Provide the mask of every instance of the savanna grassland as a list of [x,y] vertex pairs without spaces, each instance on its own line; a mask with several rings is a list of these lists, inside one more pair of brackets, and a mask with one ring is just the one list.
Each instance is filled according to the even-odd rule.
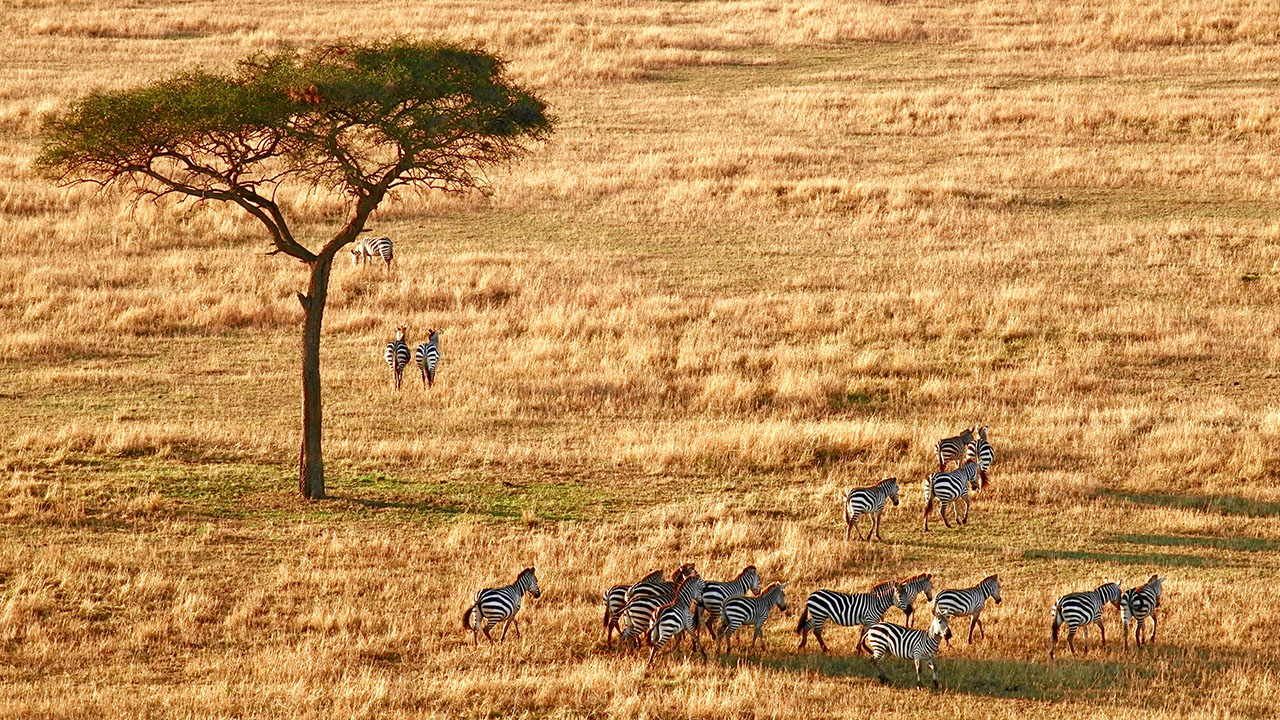
[[[853,0],[706,2],[173,2],[18,2],[0,9],[0,498],[0,717],[962,717],[1273,717],[1280,700],[1280,487],[1280,6],[1263,2],[860,2]],[[42,115],[95,88],[127,88],[197,64],[220,70],[256,50],[394,33],[482,42],[551,103],[558,131],[526,159],[491,174],[491,194],[402,196],[379,210],[373,229],[396,240],[397,268],[335,271],[323,350],[329,500],[296,499],[301,265],[268,255],[260,227],[228,207],[143,203],[89,186],[59,189],[32,171]],[[916,692],[901,661],[882,688],[847,628],[828,631],[833,655],[796,651],[793,630],[806,593],[821,586],[851,590],[928,570],[947,588],[999,572],[1005,601],[985,614],[988,639],[941,653],[942,692]],[[600,590],[687,559],[716,580],[756,563],[766,581],[787,580],[790,609],[767,626],[767,652],[705,661],[680,653],[645,673],[643,658],[602,646]],[[1108,610],[1109,647],[1047,663],[1050,608],[1057,595],[1118,579],[1128,587],[1157,572],[1168,576],[1157,643],[1124,653],[1115,611]],[[966,528],[921,530],[922,489],[933,441],[975,421],[989,424],[998,462]],[[473,650],[459,620],[477,588],[505,583],[536,563],[544,595],[522,609],[524,638]],[[392,393],[381,352],[395,325],[407,322],[415,343],[429,326],[444,328],[438,385]],[[902,505],[885,513],[883,543],[845,542],[837,493],[894,474],[903,482]],[[280,198],[316,238],[340,222],[342,200],[304,189]]]

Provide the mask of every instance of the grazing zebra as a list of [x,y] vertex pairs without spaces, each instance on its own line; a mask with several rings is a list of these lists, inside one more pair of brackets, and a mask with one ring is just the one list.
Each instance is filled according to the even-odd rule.
[[639,583],[628,590],[628,599],[619,614],[626,618],[627,624],[620,636],[620,641],[634,641],[638,643],[641,636],[649,630],[656,610],[673,600],[678,585],[688,578],[699,576],[692,564],[685,564],[675,571],[670,583],[659,580],[653,582]]
[[[1095,623],[1101,632],[1101,645],[1105,648],[1105,629],[1102,619],[1102,611],[1108,602],[1120,608],[1121,589],[1118,583],[1108,583],[1098,587],[1092,591],[1071,593],[1060,598],[1054,605],[1050,655],[1050,659],[1054,658],[1060,625],[1067,624],[1069,628],[1067,640],[1072,653],[1075,653],[1073,641],[1077,629],[1082,629],[1083,638],[1087,640],[1087,626]],[[1087,645],[1083,650],[1087,655]]]
[[521,571],[514,583],[505,587],[484,589],[477,593],[475,602],[463,614],[463,628],[473,632],[473,645],[478,643],[478,635],[482,631],[492,644],[494,641],[489,631],[499,622],[506,621],[499,642],[504,641],[508,628],[514,623],[517,637],[521,637],[516,616],[525,593],[531,593],[535,599],[540,597],[540,593],[534,567],[529,567]]
[[389,270],[393,259],[393,243],[388,237],[376,237],[374,238],[367,238],[359,242],[350,250],[353,266],[362,264],[375,257],[380,257],[385,263],[387,269]]
[[988,598],[994,598],[996,605],[1002,602],[998,575],[992,575],[985,578],[978,584],[971,588],[955,590],[944,590],[938,593],[934,602],[934,614],[943,615],[953,618],[958,617],[971,616],[968,641],[971,645],[975,625],[981,630],[981,637],[985,640],[985,626],[979,619]]
[[951,636],[946,615],[935,615],[927,631],[916,630],[890,623],[877,623],[870,628],[859,643],[859,652],[865,647],[870,651],[881,682],[886,684],[890,681],[885,674],[881,662],[886,655],[899,657],[913,661],[917,677],[917,687],[923,687],[919,669],[923,660],[929,666],[934,687],[939,687],[934,663],[942,638]]
[[[705,585],[695,611],[695,634],[699,632],[703,623],[713,638],[717,635],[712,627],[721,614],[721,607],[726,599],[738,595],[745,595],[748,590],[758,595],[760,591],[760,581],[759,574],[755,565],[745,567],[734,580],[726,582],[709,581]],[[706,612],[706,620],[702,620],[702,613]]]
[[738,595],[725,600],[722,607],[723,626],[716,641],[717,653],[721,640],[725,640],[725,653],[731,651],[732,636],[743,624],[753,624],[755,628],[751,644],[754,649],[757,638],[762,638],[762,628],[774,606],[785,612],[786,608],[784,592],[786,583],[774,582],[755,598]]
[[635,583],[615,585],[603,594],[603,599],[605,607],[604,626],[607,635],[606,640],[607,644],[611,644],[612,636],[614,631],[622,632],[619,622],[622,610],[626,602],[626,596],[632,586],[662,580],[662,570],[656,570]]
[[1136,620],[1135,637],[1138,647],[1143,644],[1142,632],[1145,620],[1148,616],[1152,619],[1153,629],[1150,641],[1154,640],[1158,623],[1155,612],[1160,604],[1163,578],[1154,574],[1144,585],[1124,591],[1121,596],[1120,604],[1126,650],[1127,648],[1128,629],[1130,622]]
[[[676,590],[675,598],[654,611],[647,637],[652,648],[647,666],[652,666],[657,653],[674,638],[678,638],[693,628],[693,615],[690,607],[701,595],[705,582],[696,575],[684,579]],[[692,638],[693,649],[700,651],[705,657],[705,651],[699,648],[696,633]]]
[[432,328],[428,330],[429,342],[418,345],[415,351],[415,360],[421,371],[424,388],[433,385],[436,368],[440,358],[439,347],[439,338],[440,330]]
[[968,444],[972,442],[976,428],[966,428],[959,435],[942,439],[936,443],[934,450],[939,463],[939,472],[945,471],[947,463],[952,459],[958,459],[962,457]]
[[994,450],[987,440],[986,434],[988,427],[983,425],[978,432],[979,436],[966,446],[963,463],[976,463],[979,468],[981,480],[981,486],[985,488],[988,484],[988,472],[994,460]]
[[865,539],[870,542],[873,531],[877,539],[882,539],[880,535],[880,522],[887,501],[892,500],[894,506],[899,506],[899,490],[896,478],[891,477],[882,481],[875,486],[851,489],[844,498],[844,514],[847,526],[846,539],[849,539],[853,527],[858,527],[858,521],[862,515],[869,514],[872,518],[871,526]]
[[[928,522],[935,500],[940,501],[940,513],[947,527],[951,527],[947,514],[947,508],[955,502],[956,506],[954,512],[957,525],[967,524],[970,503],[969,498],[970,489],[977,491],[979,484],[979,469],[977,463],[969,463],[949,472],[940,472],[931,475],[926,482],[926,504],[924,510],[924,530],[929,531]],[[963,500],[965,510],[963,518],[959,515],[959,502]]]
[[[932,602],[934,598],[931,574],[926,573],[917,575],[898,583],[901,589],[898,601],[894,604],[905,614],[906,627],[911,627],[914,609],[914,603],[919,594],[923,592],[927,601]],[[873,588],[872,593],[881,588],[890,585],[892,581],[884,583]]]
[[393,386],[397,391],[402,387],[403,371],[409,362],[409,348],[406,340],[407,326],[397,326],[396,333],[396,340],[388,343],[384,352],[384,358],[393,372]]
[[808,633],[811,629],[825,654],[828,650],[821,635],[826,621],[841,626],[863,626],[860,638],[866,635],[866,628],[881,621],[889,606],[901,603],[901,587],[895,582],[881,584],[871,593],[848,594],[826,589],[820,589],[810,594],[806,600],[805,606],[795,631],[802,636],[798,647],[803,648],[807,642]]

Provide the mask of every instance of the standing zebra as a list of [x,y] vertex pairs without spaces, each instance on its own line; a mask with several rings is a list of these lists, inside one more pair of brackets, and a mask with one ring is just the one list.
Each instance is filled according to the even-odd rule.
[[393,372],[393,386],[397,391],[402,387],[403,371],[409,362],[409,348],[406,340],[407,326],[397,326],[395,340],[387,344],[384,353],[384,358]]
[[951,636],[946,615],[935,615],[927,632],[908,628],[890,623],[879,623],[872,626],[860,641],[859,652],[865,647],[870,651],[881,682],[886,684],[890,681],[884,673],[881,663],[886,655],[899,657],[913,661],[917,677],[917,687],[922,687],[920,665],[923,660],[930,668],[934,688],[939,687],[934,660],[943,637]]
[[1139,648],[1143,643],[1142,633],[1145,620],[1148,616],[1152,618],[1153,628],[1150,640],[1154,640],[1158,623],[1155,611],[1160,605],[1163,577],[1154,574],[1144,585],[1124,591],[1121,596],[1120,604],[1126,650],[1130,622],[1136,620],[1135,639]]
[[[674,638],[678,638],[693,628],[693,616],[690,606],[700,597],[705,582],[696,575],[684,579],[676,590],[675,597],[672,601],[654,610],[647,638],[652,648],[647,666],[652,666],[657,653]],[[699,648],[696,634],[692,638],[693,650],[699,650],[705,657],[705,651]]]
[[[896,606],[904,612],[906,627],[911,627],[914,609],[914,603],[919,594],[923,592],[928,602],[932,602],[934,598],[931,574],[923,573],[912,577],[899,583],[901,590]],[[884,583],[871,591],[873,591],[890,583]]]
[[861,638],[865,636],[867,627],[880,622],[889,607],[901,603],[901,587],[895,582],[881,584],[871,593],[849,594],[827,589],[820,589],[810,594],[806,600],[805,608],[798,622],[796,632],[802,636],[798,648],[803,648],[807,642],[808,633],[811,629],[824,653],[829,651],[821,635],[826,621],[841,626],[862,626]]
[[432,328],[428,330],[429,342],[420,344],[415,351],[415,360],[421,371],[424,389],[433,385],[437,365],[440,357],[439,348],[439,338],[440,330]]
[[[998,575],[992,575],[985,578],[978,584],[971,588],[955,590],[943,590],[937,594],[934,604],[934,614],[952,617],[972,616],[967,642],[972,643],[972,637],[975,625],[982,631],[981,637],[985,640],[985,627],[979,618],[989,598],[993,598],[998,606],[1002,601]],[[950,647],[950,638],[947,643]]]
[[985,488],[988,484],[988,472],[994,460],[994,451],[987,439],[988,426],[982,426],[978,431],[978,437],[973,440],[965,447],[964,463],[974,462],[978,465],[981,479],[981,486]]
[[786,584],[774,582],[755,598],[738,595],[725,600],[722,607],[723,626],[716,641],[717,653],[721,639],[725,641],[725,653],[731,651],[732,636],[743,624],[753,624],[755,628],[751,644],[754,649],[757,638],[763,639],[762,628],[774,606],[785,612],[786,608],[784,592]]
[[934,451],[939,463],[939,472],[945,471],[947,463],[952,459],[958,459],[962,457],[968,444],[972,442],[976,428],[966,428],[959,435],[942,439],[935,444]]
[[521,571],[514,583],[505,587],[484,589],[477,593],[475,601],[463,614],[463,628],[473,632],[473,645],[478,644],[478,635],[482,631],[492,644],[494,641],[489,631],[499,622],[505,622],[499,642],[504,641],[508,628],[514,623],[517,637],[521,637],[516,616],[525,593],[531,593],[535,599],[540,597],[540,593],[534,567],[529,567]]
[[871,515],[871,526],[865,539],[870,542],[873,531],[877,539],[882,539],[880,535],[880,522],[887,501],[892,500],[894,506],[899,506],[899,490],[896,478],[890,477],[873,486],[853,489],[849,490],[844,499],[844,514],[847,527],[845,539],[849,539],[853,527],[858,527],[858,521],[863,514]]
[[[1061,624],[1067,624],[1069,628],[1067,640],[1072,653],[1075,653],[1073,641],[1077,629],[1081,629],[1083,637],[1087,640],[1087,626],[1095,623],[1101,632],[1101,645],[1105,648],[1105,629],[1102,619],[1102,611],[1108,602],[1120,608],[1121,589],[1118,583],[1107,583],[1096,588],[1092,591],[1070,593],[1060,598],[1054,605],[1051,644],[1049,656],[1053,660]],[[1087,655],[1087,645],[1083,650]]]
[[376,237],[374,238],[367,238],[359,242],[350,250],[353,266],[362,264],[375,257],[380,257],[385,263],[386,269],[390,269],[393,258],[393,243],[388,237]]
[[[940,503],[940,513],[947,527],[951,527],[947,514],[947,508],[955,502],[955,517],[958,525],[966,524],[969,512],[969,493],[971,489],[977,491],[979,484],[979,469],[977,463],[969,463],[949,472],[941,472],[930,475],[926,482],[926,504],[924,508],[924,530],[928,531],[928,521],[936,498]],[[962,519],[959,513],[959,503],[962,499],[964,504],[964,515]]]
[[635,585],[660,581],[662,577],[662,570],[655,570],[636,583],[615,585],[603,594],[603,599],[605,607],[604,626],[607,635],[606,642],[611,645],[612,637],[614,631],[622,632],[619,622],[621,615],[622,609],[626,603],[626,597],[629,590]]
[[[760,581],[759,574],[755,565],[745,567],[734,580],[726,582],[709,581],[705,585],[695,611],[695,635],[704,623],[712,638],[717,637],[713,625],[721,614],[721,607],[726,599],[739,595],[745,595],[748,590],[757,595],[760,593]],[[707,614],[704,622],[702,618],[704,612]]]

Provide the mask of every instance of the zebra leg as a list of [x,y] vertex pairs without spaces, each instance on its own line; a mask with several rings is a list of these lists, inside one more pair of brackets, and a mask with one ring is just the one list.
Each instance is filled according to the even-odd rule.
[[[940,513],[944,521],[945,526],[949,528],[951,527],[950,521],[947,516],[948,507],[952,504],[948,501],[944,500],[941,504],[940,509]],[[958,520],[958,513],[957,518]]]
[[490,630],[495,627],[498,621],[497,619],[487,621],[483,629],[483,633],[490,642],[492,646],[495,642],[491,635]]
[[980,619],[980,611],[974,615],[974,622],[977,626],[980,633],[980,639],[985,640],[985,626]]
[[[850,518],[846,513],[846,540],[850,540],[852,529],[857,523],[855,518]],[[859,535],[861,534],[859,531]]]
[[755,627],[755,631],[753,635],[752,642],[752,648],[754,649],[756,645],[756,640],[759,639],[763,640],[762,628],[762,624],[756,624]]
[[859,639],[857,645],[857,650],[859,655],[863,654],[862,653],[862,649],[863,641],[867,635],[868,629],[868,625],[862,625],[861,627]]
[[937,677],[935,663],[934,659],[930,658],[927,662],[929,667],[931,671],[931,677],[933,686],[935,689],[939,687],[939,683]]
[[1105,627],[1102,621],[1101,617],[1098,618],[1097,624],[1100,630],[1101,638],[1101,647],[1105,649]]
[[[1076,653],[1073,642],[1074,637],[1077,631],[1077,627],[1073,625],[1069,627],[1069,630],[1067,640],[1070,649],[1073,655]],[[1087,646],[1085,646],[1085,654],[1087,654]]]
[[1153,629],[1152,634],[1149,641],[1154,641],[1156,634],[1156,628],[1158,624],[1157,619],[1157,613],[1153,610],[1151,617],[1153,624]]
[[818,641],[823,653],[830,652],[824,641],[821,632],[823,627],[819,626],[815,626],[813,632],[815,637]]
[[927,533],[928,529],[929,516],[931,513],[933,505],[933,497],[929,496],[927,499],[923,514],[924,518],[924,529]]
[[[881,512],[876,514],[875,519],[875,535],[877,540],[882,540],[880,529],[883,511],[882,508]],[[869,534],[868,539],[871,538]]]
[[512,620],[516,634],[516,638],[521,638],[521,634],[519,626],[518,618],[513,615]]
[[920,669],[921,661],[918,659],[914,659],[913,662],[917,678],[917,689],[923,689],[922,681],[920,673]]
[[879,683],[886,685],[889,684],[889,678],[884,672],[882,662],[883,655],[876,651],[873,651],[872,660],[877,671]]
[[[1141,647],[1143,643],[1143,638],[1142,638],[1145,621],[1145,618],[1138,618],[1135,624],[1135,634],[1137,645],[1137,647]],[[1127,631],[1125,636],[1127,644]]]
[[1052,624],[1051,637],[1051,643],[1049,652],[1049,656],[1051,660],[1054,658],[1055,651],[1060,629],[1060,624],[1056,616],[1056,609],[1055,611],[1055,617]]
[[[969,517],[970,501],[966,494],[964,501],[965,509],[963,523],[957,523],[967,525],[968,517]],[[958,502],[957,504],[957,516],[958,514]]]
[[499,642],[504,642],[508,630],[510,629],[512,621],[514,620],[514,616],[508,617],[503,626],[503,630],[500,636]]
[[968,644],[972,644],[972,638],[975,627],[978,621],[978,617],[976,613],[971,617],[971,621],[968,636]]

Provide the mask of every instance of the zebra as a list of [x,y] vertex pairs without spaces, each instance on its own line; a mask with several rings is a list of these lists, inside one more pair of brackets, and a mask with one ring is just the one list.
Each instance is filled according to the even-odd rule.
[[998,606],[1002,601],[998,575],[990,575],[972,588],[955,590],[950,589],[939,592],[934,601],[934,613],[952,618],[957,617],[971,616],[968,641],[971,645],[975,626],[981,630],[981,637],[985,640],[985,626],[979,619],[988,598],[993,598]]
[[662,570],[655,570],[636,583],[615,585],[603,594],[603,601],[605,606],[604,625],[607,634],[606,642],[611,645],[612,637],[614,631],[622,632],[619,622],[622,609],[626,602],[626,595],[633,586],[662,580]]
[[860,639],[866,635],[866,628],[881,621],[888,608],[893,605],[901,605],[901,587],[896,582],[882,583],[871,593],[849,594],[827,589],[820,589],[810,594],[806,600],[805,606],[795,631],[802,636],[798,648],[804,648],[807,642],[808,632],[812,630],[824,653],[829,651],[822,637],[823,626],[829,621],[840,626],[863,626]]
[[424,389],[433,385],[437,365],[440,357],[439,348],[439,338],[440,330],[432,328],[428,330],[429,342],[418,345],[415,351],[415,361],[421,372]]
[[393,242],[386,237],[365,238],[350,249],[353,267],[362,264],[372,258],[379,257],[385,262],[386,269],[390,269],[393,258]]
[[953,458],[958,459],[962,457],[967,446],[972,442],[976,428],[965,428],[959,435],[942,439],[935,444],[934,451],[939,463],[939,472],[945,471],[947,463]]
[[880,522],[887,501],[892,500],[894,506],[899,506],[899,490],[896,477],[890,477],[874,486],[850,489],[844,499],[844,515],[847,527],[846,540],[850,538],[852,528],[857,527],[861,515],[868,514],[872,519],[871,526],[865,539],[870,542],[873,531],[877,539],[882,539],[880,535]]
[[[489,631],[499,622],[506,621],[499,642],[504,641],[508,628],[514,623],[517,637],[521,636],[516,618],[523,596],[528,592],[538,599],[541,594],[533,566],[521,571],[513,584],[504,587],[484,589],[478,592],[474,603],[464,613],[462,621],[464,629],[473,632],[473,645],[478,644],[478,635],[482,630],[492,645],[494,641]],[[472,625],[472,615],[476,617]]]
[[762,630],[764,624],[768,619],[773,606],[784,612],[786,608],[784,591],[787,584],[775,582],[770,585],[755,598],[738,595],[725,600],[722,607],[723,624],[716,642],[717,653],[721,640],[725,640],[725,653],[731,651],[732,636],[743,624],[753,624],[755,628],[751,644],[754,649],[757,638],[763,639]]
[[[745,567],[734,580],[726,582],[706,582],[695,610],[695,634],[699,632],[703,623],[712,637],[716,636],[713,626],[721,614],[721,606],[727,598],[739,595],[745,595],[748,590],[757,595],[760,593],[760,581],[759,574],[755,565]],[[703,612],[707,613],[705,623],[702,619]]]
[[1149,642],[1154,640],[1158,623],[1155,611],[1159,606],[1162,593],[1162,585],[1164,578],[1153,574],[1144,585],[1126,590],[1121,595],[1120,604],[1126,650],[1128,646],[1128,629],[1131,621],[1136,621],[1135,639],[1139,648],[1143,643],[1142,633],[1145,619],[1150,616],[1154,625]]
[[[936,498],[940,503],[940,513],[947,527],[951,527],[947,514],[947,508],[955,502],[956,506],[954,513],[958,525],[967,524],[970,503],[969,496],[970,489],[977,491],[979,486],[979,466],[975,463],[969,463],[949,472],[941,472],[930,475],[926,482],[926,504],[924,508],[924,530],[928,531],[928,521]],[[963,500],[965,509],[963,519],[959,513],[959,500]]]
[[[897,583],[902,589],[898,600],[895,604],[905,614],[906,627],[911,627],[914,609],[914,602],[920,593],[924,593],[927,601],[931,603],[934,599],[931,574],[923,573]],[[879,585],[872,589],[873,594],[879,589],[889,585],[894,581],[890,581]]]
[[683,564],[673,575],[670,583],[659,580],[654,582],[637,584],[629,590],[626,602],[619,613],[627,619],[627,625],[619,637],[623,641],[639,640],[639,637],[650,629],[655,611],[672,600],[679,585],[686,579],[699,576],[692,564]]
[[409,348],[406,340],[407,326],[397,326],[396,333],[396,340],[388,343],[384,352],[384,357],[393,373],[393,386],[397,391],[402,387],[403,371],[409,361]]
[[986,434],[988,427],[983,425],[978,431],[978,437],[971,441],[965,448],[964,463],[976,462],[979,468],[981,480],[981,485],[984,489],[988,484],[988,472],[994,460],[994,452],[992,447],[988,442]]
[[[693,615],[690,607],[701,595],[705,582],[695,575],[685,578],[676,589],[674,599],[658,608],[653,613],[647,637],[652,648],[647,666],[652,666],[657,653],[661,650],[674,638],[678,639],[686,632],[693,628]],[[696,633],[692,638],[693,650],[699,650],[705,657],[705,651],[699,648]]]
[[878,623],[869,628],[859,645],[859,651],[865,648],[870,651],[881,683],[887,684],[889,680],[885,674],[881,662],[886,655],[913,660],[917,677],[917,687],[922,687],[920,667],[922,661],[926,663],[931,671],[933,687],[939,687],[934,660],[939,650],[941,641],[944,637],[949,640],[951,633],[946,615],[935,615],[927,631],[916,630],[890,623]]
[[[1092,591],[1070,593],[1060,598],[1054,605],[1051,642],[1049,657],[1054,658],[1060,627],[1063,623],[1069,626],[1067,641],[1073,655],[1075,651],[1073,641],[1077,629],[1082,629],[1084,638],[1087,639],[1087,626],[1095,623],[1101,632],[1101,645],[1105,648],[1105,628],[1101,618],[1105,604],[1110,603],[1120,608],[1121,589],[1119,582],[1103,584]],[[1084,650],[1087,655],[1087,645]]]

